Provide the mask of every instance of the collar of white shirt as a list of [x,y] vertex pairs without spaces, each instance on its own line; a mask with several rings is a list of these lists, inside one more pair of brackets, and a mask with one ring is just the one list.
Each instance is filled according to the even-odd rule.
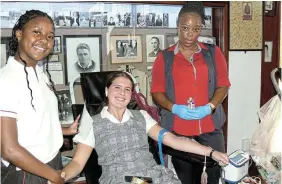
[[101,113],[101,117],[102,119],[105,118],[109,119],[111,122],[116,123],[122,123],[126,122],[131,118],[129,117],[133,117],[132,112],[131,114],[130,110],[126,109],[123,115],[122,121],[120,121],[113,116],[108,110],[108,106],[106,106],[102,109]]

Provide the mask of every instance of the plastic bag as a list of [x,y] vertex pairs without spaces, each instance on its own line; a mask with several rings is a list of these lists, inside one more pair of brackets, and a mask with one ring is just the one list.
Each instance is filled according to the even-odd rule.
[[254,161],[258,167],[258,170],[263,178],[268,183],[272,183],[277,184],[281,182],[281,167],[282,137],[282,131],[281,108],[281,100],[277,95],[272,98],[264,105],[261,108],[258,114],[261,121],[259,125],[252,138],[250,148],[250,152]]

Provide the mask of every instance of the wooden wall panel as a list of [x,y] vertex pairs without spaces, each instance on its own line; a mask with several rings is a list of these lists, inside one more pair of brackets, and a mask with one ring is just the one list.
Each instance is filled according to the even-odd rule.
[[264,17],[264,41],[273,41],[272,62],[265,62],[264,60],[265,52],[262,52],[261,73],[261,106],[265,104],[269,99],[276,95],[276,92],[272,83],[270,76],[271,71],[275,68],[279,66],[279,55],[280,27],[280,23],[281,19],[280,14],[281,9],[280,7],[281,2],[279,1],[274,1],[277,2],[276,16],[271,17],[265,16]]

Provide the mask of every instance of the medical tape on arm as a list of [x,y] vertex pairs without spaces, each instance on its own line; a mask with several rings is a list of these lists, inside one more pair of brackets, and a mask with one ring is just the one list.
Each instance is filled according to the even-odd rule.
[[161,129],[158,135],[158,145],[159,153],[161,164],[161,165],[165,166],[163,155],[162,150],[162,144],[164,135],[168,132],[166,129],[162,129],[162,131]]

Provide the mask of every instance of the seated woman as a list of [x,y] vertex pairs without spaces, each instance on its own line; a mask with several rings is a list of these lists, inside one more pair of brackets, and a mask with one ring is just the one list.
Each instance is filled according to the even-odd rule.
[[[102,165],[102,175],[100,178],[100,184],[121,183],[126,183],[125,176],[133,176],[148,177],[152,179],[153,183],[167,183],[180,184],[181,182],[177,180],[172,171],[156,163],[152,155],[149,151],[149,147],[147,139],[149,136],[156,140],[158,139],[158,135],[162,128],[158,125],[156,121],[151,118],[148,113],[142,110],[139,111],[126,109],[130,101],[135,86],[132,79],[126,72],[115,72],[109,79],[106,84],[107,106],[103,107],[101,113],[91,117],[85,107],[82,115],[81,122],[80,132],[74,139],[78,144],[73,159],[61,172],[65,172],[65,181],[74,177],[82,171],[94,147],[97,152],[99,165]],[[187,152],[209,156],[212,151],[212,159],[224,164],[228,164],[228,158],[226,154],[215,151],[210,148],[188,139],[180,138],[168,132],[164,136],[163,143],[175,149]]]

